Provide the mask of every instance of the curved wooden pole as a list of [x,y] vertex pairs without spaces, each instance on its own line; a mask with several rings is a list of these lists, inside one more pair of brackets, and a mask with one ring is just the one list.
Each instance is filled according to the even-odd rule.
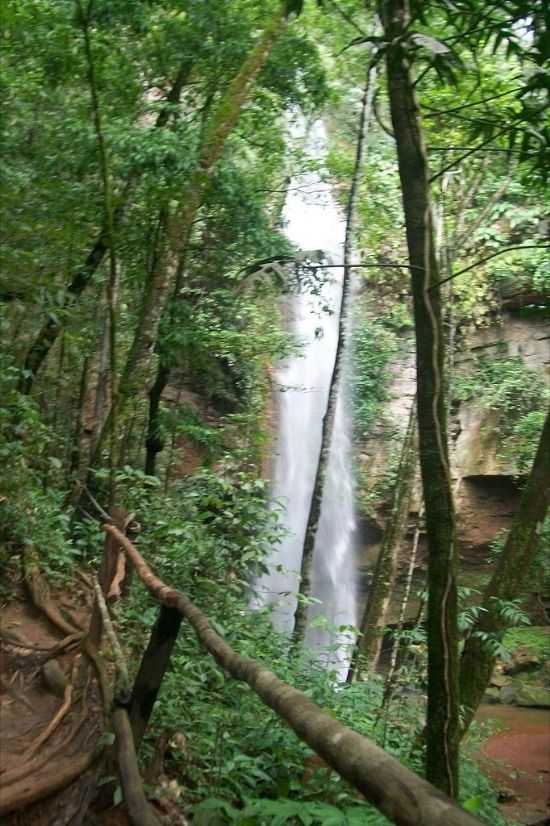
[[364,797],[398,826],[479,826],[480,822],[465,811],[444,794],[401,764],[398,760],[370,741],[330,717],[298,690],[280,680],[273,673],[256,661],[238,654],[212,628],[207,617],[185,595],[170,587],[155,576],[133,544],[112,525],[105,524],[104,529],[115,538],[134,565],[137,574],[153,596],[164,605],[178,610],[191,624],[198,639],[220,666],[234,678],[246,682],[264,702],[289,724],[296,734],[314,750],[336,771],[362,793]]

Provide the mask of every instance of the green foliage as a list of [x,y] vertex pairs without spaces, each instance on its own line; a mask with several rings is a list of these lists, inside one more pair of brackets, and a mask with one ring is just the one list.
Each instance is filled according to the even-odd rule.
[[475,403],[498,414],[497,431],[501,439],[500,453],[503,458],[514,463],[518,473],[524,473],[529,470],[537,447],[544,420],[546,403],[549,396],[547,388],[539,371],[526,367],[521,357],[506,357],[502,356],[492,359],[485,357],[479,358],[473,370],[467,373],[460,374],[454,379],[453,389],[455,398],[465,401],[475,399]]
[[259,568],[265,555],[279,540],[281,529],[277,522],[277,511],[268,506],[266,485],[263,481],[240,472],[235,473],[229,479],[205,469],[192,476],[182,478],[166,493],[152,490],[150,484],[157,481],[129,469],[119,475],[120,493],[129,508],[136,511],[139,519],[141,508],[147,507],[147,530],[140,539],[140,547],[154,555],[156,570],[160,576],[193,594],[196,588],[202,588],[205,593],[214,595],[218,587],[225,592],[225,596],[243,595],[252,571]]
[[45,423],[35,402],[17,392],[16,385],[21,373],[3,356],[0,367],[0,394],[2,401],[0,408],[0,461],[10,471],[0,479],[0,542],[2,546],[2,563],[6,561],[24,545],[33,545],[37,548],[41,565],[46,573],[55,578],[70,576],[78,551],[69,538],[69,515],[63,508],[63,501],[67,491],[64,486],[62,445],[54,433]]
[[302,824],[304,826],[382,826],[391,822],[366,806],[358,804],[352,807],[338,808],[322,802],[310,802],[281,799],[277,800],[261,799],[245,799],[243,809],[237,809],[221,799],[210,798],[194,808],[194,823],[205,826],[213,821],[204,818],[204,812],[218,812],[224,816],[223,822],[237,826],[285,826],[285,824]]
[[[497,616],[500,626],[504,629],[516,626],[530,625],[530,620],[529,616],[521,605],[521,599],[503,600],[494,596],[491,599],[491,606],[490,610]],[[504,660],[509,660],[511,655],[510,651],[503,641],[504,631],[494,632],[487,632],[479,629],[473,631],[472,634],[482,641],[484,647],[491,655]]]
[[503,644],[507,650],[512,652],[520,648],[529,650],[533,655],[538,656],[543,660],[550,659],[550,628],[543,626],[531,626],[529,627],[520,627],[507,630],[503,638]]
[[459,611],[457,620],[458,630],[460,634],[474,627],[480,616],[486,609],[479,605],[471,604],[472,599],[474,599],[482,593],[476,589],[463,586],[459,586],[458,591],[458,605]]
[[368,318],[358,318],[353,329],[351,380],[354,415],[354,424],[359,438],[365,438],[381,418],[382,404],[387,400],[387,388],[390,376],[389,367],[392,358],[398,352],[398,342],[394,333],[382,322]]

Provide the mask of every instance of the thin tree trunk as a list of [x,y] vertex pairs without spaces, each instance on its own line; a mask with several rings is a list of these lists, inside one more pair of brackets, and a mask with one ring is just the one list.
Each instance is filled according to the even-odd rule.
[[156,475],[156,462],[158,454],[163,450],[165,442],[161,435],[160,426],[160,404],[162,394],[168,382],[170,371],[168,367],[160,360],[155,381],[149,392],[149,411],[146,442],[146,448],[145,473],[150,476]]
[[79,22],[82,28],[93,119],[96,138],[103,191],[104,211],[104,222],[107,232],[109,271],[107,286],[109,371],[109,384],[111,400],[111,416],[109,460],[109,508],[115,505],[116,470],[117,410],[117,358],[116,347],[118,312],[118,270],[115,243],[114,218],[111,177],[109,167],[108,153],[103,131],[102,114],[97,83],[90,28],[91,3],[85,14],[81,0],[76,0]]
[[[24,364],[24,373],[18,385],[19,392],[30,395],[37,375],[64,326],[59,319],[49,316],[42,326],[27,353]],[[82,267],[76,274],[67,288],[62,310],[65,310],[74,304],[93,279],[94,275],[102,263],[109,249],[109,227],[104,217],[100,231],[89,252]],[[119,229],[132,194],[142,174],[132,171],[112,212],[112,227],[115,232]],[[192,66],[192,61],[184,61],[181,65],[174,83],[165,100],[167,104],[172,104],[179,102],[182,90],[187,82]],[[172,113],[169,105],[158,114],[154,129],[166,126]]]
[[[399,615],[390,660],[390,667],[386,679],[383,705],[387,700],[392,693],[398,658],[401,642],[399,637],[404,625],[407,608],[409,602],[417,556],[419,542],[421,531],[418,523],[414,532],[411,553],[408,566],[404,592],[400,607]],[[418,515],[418,520],[422,520],[422,510]],[[421,610],[419,616],[415,625],[419,625]]]
[[135,747],[138,752],[158,695],[162,681],[170,662],[171,654],[177,638],[182,619],[182,615],[177,609],[161,605],[159,615],[153,628],[147,648],[143,655],[133,688],[129,713]]
[[182,593],[170,587],[156,577],[132,543],[112,525],[104,525],[105,529],[120,545],[133,563],[137,574],[150,592],[161,604],[178,611],[191,625],[199,641],[221,667],[235,679],[246,682],[265,704],[289,724],[293,731],[330,765],[336,771],[364,795],[366,799],[399,826],[480,826],[480,822],[427,782],[402,765],[398,760],[370,741],[340,723],[317,706],[303,693],[278,679],[275,674],[253,659],[242,656],[233,649],[215,632],[206,616]]
[[525,590],[537,551],[540,529],[550,506],[550,410],[547,415],[530,475],[523,493],[519,509],[491,579],[484,593],[482,605],[484,609],[467,639],[462,654],[460,665],[461,702],[464,708],[463,714],[462,733],[466,732],[488,685],[496,659],[479,634],[497,634],[508,625],[499,611],[499,602],[518,598]]
[[[269,22],[255,47],[246,59],[226,90],[205,132],[195,169],[188,185],[184,202],[167,221],[166,242],[144,290],[134,336],[120,380],[118,397],[121,413],[126,403],[135,391],[137,375],[151,353],[156,341],[159,324],[176,279],[183,251],[187,248],[196,217],[210,183],[213,172],[223,153],[226,140],[236,125],[243,108],[250,96],[254,81],[268,58],[272,48],[287,24],[287,12],[282,6]],[[103,428],[92,464],[96,461],[110,427],[111,411]]]
[[[166,361],[158,338],[155,344],[158,359],[156,376],[149,392],[149,401],[147,427],[145,469],[146,474],[152,476],[156,475],[156,466],[158,454],[164,449],[165,441],[161,434],[160,423],[160,415],[162,394],[170,379],[171,370]],[[170,311],[166,326],[171,327],[173,320],[173,314],[174,302],[178,300],[183,282],[187,249],[184,249],[181,254],[169,307]],[[159,222],[159,237],[165,232],[168,218],[167,213],[162,213]],[[153,271],[161,252],[161,238],[159,238],[156,253],[151,264]]]
[[69,467],[69,476],[68,481],[79,472],[81,457],[81,446],[83,426],[84,407],[88,384],[89,370],[89,357],[84,357],[79,386],[79,393],[77,403],[77,409],[75,418],[74,433],[70,454]]
[[394,488],[392,508],[377,561],[373,580],[360,626],[360,633],[350,670],[359,680],[367,670],[375,671],[380,652],[388,609],[397,569],[398,556],[407,527],[410,502],[417,460],[416,415],[414,402],[409,415],[409,421],[402,448],[397,477]]
[[126,708],[117,705],[115,700],[115,707],[112,714],[112,723],[116,739],[117,764],[126,807],[130,821],[133,826],[161,826],[161,822],[146,797],[137,762],[137,757],[130,724]]
[[339,316],[338,338],[334,364],[329,386],[327,405],[322,424],[321,445],[310,504],[302,554],[298,600],[294,617],[293,646],[296,650],[304,640],[307,624],[308,600],[311,588],[311,572],[316,536],[320,519],[323,494],[332,438],[336,408],[344,357],[347,335],[348,308],[350,299],[352,270],[350,265],[352,250],[356,198],[359,185],[365,146],[370,123],[373,97],[376,78],[376,69],[374,65],[369,65],[362,101],[359,122],[359,134],[356,148],[355,161],[346,213],[346,229],[344,247],[344,262],[342,293]]
[[428,652],[428,695],[426,773],[428,779],[452,797],[458,794],[458,756],[459,734],[457,599],[456,587],[457,569],[456,535],[448,455],[444,379],[444,342],[441,319],[440,293],[437,286],[439,275],[434,243],[434,233],[427,160],[408,54],[404,42],[410,17],[407,0],[382,0],[380,5],[386,40],[391,45],[385,53],[391,114],[396,143],[404,209],[411,276],[416,336],[418,422],[421,472],[424,496],[429,557]]

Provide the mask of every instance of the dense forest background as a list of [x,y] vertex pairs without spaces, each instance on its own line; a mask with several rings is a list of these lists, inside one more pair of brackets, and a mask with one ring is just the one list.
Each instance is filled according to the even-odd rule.
[[[62,614],[86,629],[95,598],[92,580],[103,554],[106,518],[127,530],[156,575],[198,604],[218,634],[241,655],[259,660],[337,719],[382,747],[488,824],[510,823],[497,805],[497,791],[473,758],[482,736],[473,716],[482,700],[503,694],[502,670],[524,658],[530,677],[513,689],[537,707],[550,706],[547,665],[550,591],[550,371],[550,206],[548,200],[550,18],[543,0],[360,3],[356,0],[286,1],[5,0],[1,13],[3,118],[0,421],[0,559],[5,616],[2,687],[19,673],[35,679],[19,662],[8,633],[14,604],[39,603],[38,591],[70,609]],[[338,355],[308,527],[294,634],[274,631],[270,606],[250,611],[250,591],[284,534],[281,505],[270,500],[270,470],[277,429],[275,368],[301,351],[286,324],[287,309],[297,292],[316,292],[334,272],[317,252],[300,250],[285,236],[284,205],[290,184],[309,171],[330,185],[341,207],[347,235],[342,255],[341,351],[348,350],[361,608],[347,683],[340,685],[303,642],[310,596],[309,576],[337,392],[343,380]],[[220,670],[183,623],[139,756],[148,792],[162,799],[168,821],[207,824],[382,824],[390,821],[327,767],[242,683]],[[112,610],[132,679],[157,616],[157,607],[136,576]],[[322,119],[328,138],[327,152],[312,158],[302,135]],[[96,713],[98,730],[111,731],[108,708]],[[85,823],[87,804],[59,823]],[[112,766],[92,774],[89,787],[116,773]],[[121,803],[120,786],[109,778],[110,802]],[[86,634],[79,650],[90,657]]]

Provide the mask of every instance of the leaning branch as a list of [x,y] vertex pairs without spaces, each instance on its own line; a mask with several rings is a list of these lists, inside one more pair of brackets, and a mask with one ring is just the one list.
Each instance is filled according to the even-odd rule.
[[379,747],[329,716],[300,691],[282,681],[273,673],[256,661],[238,654],[213,629],[207,617],[182,593],[172,588],[156,577],[134,545],[114,527],[106,524],[104,528],[119,544],[134,565],[137,574],[154,598],[166,606],[178,610],[191,624],[199,641],[214,658],[218,664],[235,679],[246,682],[263,701],[287,722],[296,734],[313,749],[337,772],[363,794],[365,798],[399,826],[479,826],[479,821],[463,810],[451,800]]
[[448,282],[465,273],[482,265],[482,264],[511,250],[536,249],[550,249],[550,245],[530,244],[528,245],[514,245],[506,247],[479,260],[448,277],[437,282],[431,285],[428,289],[432,290]]

